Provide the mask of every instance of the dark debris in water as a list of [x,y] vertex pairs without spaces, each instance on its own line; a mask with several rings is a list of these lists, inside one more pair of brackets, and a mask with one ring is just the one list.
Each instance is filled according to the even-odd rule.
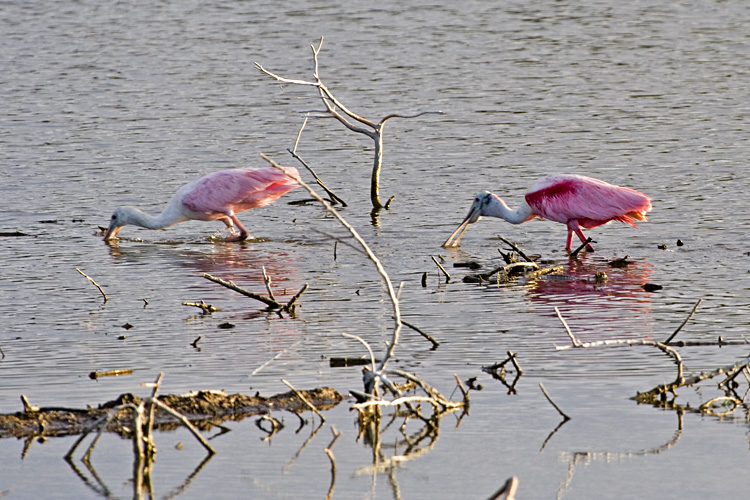
[[457,262],[453,264],[454,269],[455,268],[463,268],[463,267],[471,269],[480,269],[482,266],[478,262],[474,261],[468,261],[466,262]]
[[622,268],[626,267],[631,263],[627,260],[630,256],[624,256],[626,257],[619,258],[609,262],[607,263],[611,266],[609,267],[618,268]]
[[32,236],[28,234],[18,231],[2,231],[4,232],[0,232],[0,237],[21,237]]
[[647,283],[643,285],[642,286],[642,287],[645,291],[650,292],[658,291],[663,289],[663,286],[656,284],[651,283]]

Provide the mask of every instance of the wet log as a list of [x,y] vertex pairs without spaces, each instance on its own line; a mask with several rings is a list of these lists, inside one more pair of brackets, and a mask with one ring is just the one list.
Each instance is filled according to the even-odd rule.
[[[182,414],[199,429],[209,429],[228,420],[240,421],[245,418],[275,411],[288,411],[299,413],[309,410],[308,406],[292,391],[266,398],[258,395],[228,394],[222,391],[198,391],[180,395],[159,395],[158,400]],[[62,436],[80,434],[115,407],[130,404],[138,405],[142,400],[136,396],[128,393],[94,408],[80,409],[70,408],[26,406],[24,411],[8,414],[0,414],[0,438],[17,437]],[[328,410],[339,404],[343,398],[334,388],[325,387],[298,392],[319,410]],[[120,410],[107,427],[106,431],[126,435],[132,425],[132,413],[128,410]],[[165,411],[156,408],[154,428],[161,430],[174,430],[181,426],[177,419]]]

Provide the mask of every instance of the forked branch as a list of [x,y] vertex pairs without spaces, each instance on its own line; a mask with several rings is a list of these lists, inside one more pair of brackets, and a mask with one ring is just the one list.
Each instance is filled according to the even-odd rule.
[[396,113],[390,113],[377,122],[368,119],[353,112],[337,99],[320,78],[318,57],[322,48],[324,38],[322,36],[317,46],[311,45],[313,56],[313,80],[294,79],[281,76],[266,69],[257,61],[254,66],[263,73],[281,83],[314,87],[318,89],[319,95],[325,108],[322,116],[330,116],[334,118],[351,131],[366,135],[374,141],[374,155],[373,168],[371,176],[371,185],[370,196],[374,212],[388,207],[380,201],[379,192],[379,182],[383,153],[383,128],[386,122],[392,118],[412,119],[427,114],[442,114],[442,111],[425,111],[408,115]]

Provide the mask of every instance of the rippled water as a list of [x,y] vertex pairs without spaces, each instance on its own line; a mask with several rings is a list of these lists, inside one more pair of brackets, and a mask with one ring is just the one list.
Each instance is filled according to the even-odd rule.
[[[664,338],[676,329],[700,297],[705,301],[679,336],[684,340],[743,340],[748,326],[748,189],[746,139],[749,117],[750,11],[744,1],[723,1],[467,2],[445,5],[414,1],[392,5],[313,2],[84,2],[4,2],[0,7],[0,97],[4,103],[0,131],[0,231],[28,235],[1,237],[0,409],[18,412],[22,393],[34,404],[83,407],[135,391],[164,371],[165,394],[205,388],[267,395],[286,391],[281,377],[304,389],[328,384],[343,392],[361,388],[359,368],[329,369],[328,357],[363,355],[361,345],[340,334],[357,333],[381,350],[391,334],[391,308],[374,268],[345,244],[335,248],[331,236],[346,234],[319,206],[283,203],[306,197],[299,189],[269,207],[240,215],[257,240],[244,244],[213,244],[208,239],[221,224],[189,222],[159,233],[127,226],[118,245],[106,246],[97,233],[117,205],[135,205],[156,213],[179,186],[201,173],[223,168],[262,166],[261,151],[287,164],[305,112],[322,107],[310,88],[276,85],[253,68],[254,61],[291,78],[311,78],[310,44],[326,36],[319,59],[321,77],[344,104],[374,121],[390,113],[445,112],[386,123],[381,198],[395,197],[391,208],[372,220],[368,193],[373,143],[330,120],[311,120],[302,135],[299,152],[349,205],[342,213],[368,241],[396,283],[405,282],[400,304],[405,318],[442,342],[438,349],[405,329],[395,365],[418,374],[449,394],[454,376],[477,377],[484,390],[473,392],[470,416],[443,418],[439,438],[425,454],[373,476],[371,451],[358,437],[348,400],[326,417],[344,433],[334,449],[338,465],[334,498],[486,498],[513,474],[520,478],[519,498],[651,498],[726,495],[747,489],[747,425],[639,406],[628,398],[674,377],[672,362],[652,347],[555,351],[569,342],[553,307],[558,307],[581,340]],[[493,189],[514,206],[532,180],[547,173],[581,173],[638,189],[652,196],[654,211],[636,230],[619,224],[592,230],[598,251],[569,262],[564,253],[564,227],[535,220],[520,227],[485,219],[466,232],[460,249],[440,249],[478,191]],[[220,452],[180,490],[180,497],[323,498],[329,489],[328,430],[324,428],[294,460],[310,429],[295,434],[296,418],[287,416],[288,427],[269,442],[249,419],[211,442]],[[54,438],[25,450],[23,441],[3,441],[0,492],[16,498],[94,498],[101,496],[62,460],[73,439]],[[484,285],[462,283],[466,269],[450,267],[453,262],[479,261],[486,269],[498,264],[499,233],[563,269],[567,277]],[[154,492],[160,497],[176,490],[202,461],[202,452],[184,432],[159,433]],[[263,265],[280,293],[309,285],[295,319],[260,312],[260,305],[201,278],[207,272],[263,293]],[[106,436],[94,454],[94,467],[115,497],[132,495],[130,443]],[[700,371],[734,363],[748,354],[745,346],[680,348],[688,370]],[[514,396],[480,369],[504,358],[515,351],[524,370]],[[546,441],[560,419],[538,389],[541,381],[572,419]],[[711,382],[699,389],[682,388],[677,402],[698,404],[714,395]],[[206,318],[180,303],[202,299],[224,309]],[[89,380],[89,371],[133,368],[129,377]],[[429,256],[442,254],[453,277],[446,285]],[[75,268],[95,278],[110,296],[107,304]],[[632,264],[612,270],[606,262],[629,254]],[[599,270],[610,276],[604,285],[590,281]],[[644,292],[643,283],[661,284],[660,292]]]

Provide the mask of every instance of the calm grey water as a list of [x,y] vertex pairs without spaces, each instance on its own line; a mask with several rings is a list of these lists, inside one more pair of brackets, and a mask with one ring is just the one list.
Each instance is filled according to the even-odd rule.
[[[404,318],[443,342],[437,350],[406,329],[394,365],[417,373],[447,394],[454,388],[453,374],[477,378],[484,390],[473,392],[470,416],[443,418],[439,438],[417,457],[373,473],[371,449],[357,437],[356,416],[347,401],[326,416],[343,434],[334,448],[338,468],[333,498],[487,498],[512,474],[520,479],[519,498],[691,498],[728,495],[749,489],[747,408],[724,420],[636,405],[629,397],[675,377],[672,362],[653,347],[555,351],[569,341],[553,309],[557,305],[581,340],[666,338],[701,297],[705,302],[679,336],[684,340],[743,340],[750,322],[747,245],[750,235],[746,140],[750,118],[750,7],[742,0],[474,2],[447,5],[416,1],[374,5],[370,2],[81,2],[5,2],[0,5],[0,175],[0,230],[29,236],[0,238],[0,348],[0,411],[19,411],[21,393],[34,404],[77,406],[102,403],[124,392],[148,394],[140,385],[164,371],[163,393],[210,389],[269,395],[287,390],[281,377],[301,388],[361,389],[359,368],[328,368],[329,356],[359,356],[364,349],[341,333],[359,334],[381,352],[391,333],[391,308],[375,270],[357,252],[339,244],[335,262],[332,236],[346,234],[318,205],[290,206],[283,202],[306,197],[296,190],[275,205],[240,216],[260,242],[214,245],[208,238],[221,224],[189,222],[160,233],[125,227],[120,244],[107,247],[97,233],[117,205],[136,205],[156,213],[178,187],[203,172],[262,164],[261,151],[287,164],[304,112],[322,107],[311,89],[275,84],[252,67],[254,62],[292,78],[311,78],[311,45],[324,35],[320,74],[342,103],[374,121],[388,114],[440,110],[446,114],[387,122],[381,197],[396,197],[390,210],[371,220],[368,194],[372,143],[328,119],[309,122],[298,151],[350,206],[342,212],[381,257],[394,283],[405,282],[401,304]],[[233,431],[211,441],[219,453],[192,477],[204,454],[185,431],[158,434],[153,493],[160,498],[324,498],[329,489],[328,430],[324,426],[297,457],[311,427],[295,433],[297,418],[286,415],[287,428],[267,442],[252,420],[228,425]],[[592,231],[598,251],[570,263],[563,252],[565,227],[535,220],[520,227],[485,219],[468,230],[458,251],[439,248],[464,215],[475,192],[490,188],[514,206],[533,179],[548,173],[581,173],[638,189],[652,196],[654,211],[636,230],[618,223]],[[107,435],[92,458],[98,479],[83,480],[62,459],[74,438],[1,442],[0,492],[11,498],[132,497],[131,443]],[[551,279],[494,286],[464,284],[451,263],[474,259],[489,268],[498,262],[496,233],[564,268],[569,280]],[[263,293],[263,265],[281,292],[310,284],[295,319],[260,312],[261,305],[202,279],[204,271]],[[731,364],[749,354],[744,346],[680,348],[690,372]],[[480,369],[505,358],[508,349],[517,353],[524,371],[514,396]],[[696,405],[717,395],[714,381],[678,391],[678,403]],[[546,441],[560,419],[538,389],[540,381],[572,419]],[[180,303],[204,299],[224,310],[206,318]],[[133,368],[132,376],[91,381],[89,371]],[[429,257],[443,254],[454,279],[445,285]],[[106,304],[75,268],[83,269],[104,287],[110,299]],[[606,261],[630,255],[628,269],[610,269]],[[605,270],[610,280],[598,287],[587,280]],[[383,436],[388,443],[401,438],[395,426]],[[640,286],[659,283],[664,290],[648,294]]]

